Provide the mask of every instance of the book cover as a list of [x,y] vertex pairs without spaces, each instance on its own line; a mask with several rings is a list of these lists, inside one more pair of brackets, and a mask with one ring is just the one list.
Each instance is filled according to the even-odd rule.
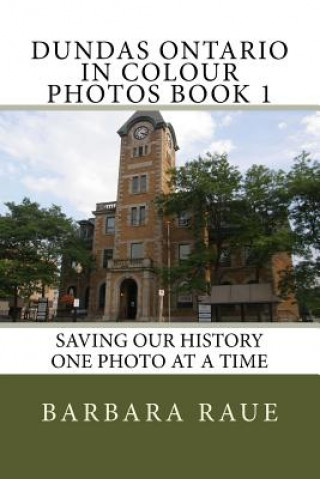
[[222,477],[315,477],[318,469],[316,449],[319,426],[319,225],[320,139],[317,4],[312,0],[302,4],[270,1],[266,6],[250,0],[220,4],[203,0],[192,6],[169,2],[110,3],[94,0],[88,5],[81,1],[49,2],[14,0],[2,7],[0,103],[0,415],[3,477],[152,477],[188,477],[215,475]]

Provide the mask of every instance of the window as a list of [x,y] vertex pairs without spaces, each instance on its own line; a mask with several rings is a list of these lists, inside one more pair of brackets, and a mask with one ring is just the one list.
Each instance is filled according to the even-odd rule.
[[144,206],[140,206],[139,211],[139,224],[143,225],[145,224],[146,214],[146,207]]
[[254,250],[250,247],[246,247],[244,251],[244,255],[245,259],[244,264],[247,266],[254,266],[257,258],[256,257]]
[[141,193],[145,193],[147,190],[147,177],[146,175],[143,175],[139,176],[134,176],[132,179],[132,193],[134,194]]
[[187,227],[189,226],[191,221],[190,214],[187,212],[181,212],[178,217],[178,226],[181,227]]
[[141,175],[140,178],[140,193],[143,193],[147,191],[147,176],[145,175]]
[[230,248],[223,248],[221,252],[220,258],[219,262],[220,266],[226,267],[230,267],[231,265],[231,252]]
[[148,155],[148,145],[142,145],[144,146],[134,147],[133,150],[133,157],[140,157]]
[[79,235],[81,239],[85,239],[89,237],[89,232],[88,228],[81,225],[80,227],[79,234]]
[[188,309],[193,307],[193,301],[192,294],[180,293],[179,292],[177,299],[177,307],[183,309],[181,308],[185,308]]
[[67,294],[71,296],[76,297],[77,291],[76,292],[76,287],[74,286],[69,286],[67,290]]
[[143,243],[132,243],[131,246],[131,259],[142,259],[143,257]]
[[144,206],[139,206],[135,207],[132,207],[131,210],[131,225],[134,226],[144,225],[145,224],[146,216],[146,207]]
[[186,283],[181,283],[179,286],[180,291],[178,292],[177,297],[177,307],[180,308],[192,308],[193,304],[193,297],[191,292],[189,291]]
[[105,249],[103,252],[103,268],[107,268],[108,266],[108,260],[111,260],[113,257],[113,249]]
[[189,244],[180,244],[179,247],[179,260],[180,262],[188,259],[191,252],[191,245]]
[[131,225],[137,225],[138,223],[138,208],[136,207],[132,207],[131,210]]
[[106,219],[106,233],[109,234],[114,234],[115,230],[115,217],[113,216],[107,216]]
[[139,193],[139,188],[140,190],[139,183],[139,176],[136,176],[132,178],[132,193]]

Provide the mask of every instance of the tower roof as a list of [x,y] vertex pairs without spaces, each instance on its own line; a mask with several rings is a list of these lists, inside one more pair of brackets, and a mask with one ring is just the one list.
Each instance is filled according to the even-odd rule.
[[174,129],[171,124],[164,121],[162,114],[158,111],[154,111],[145,110],[141,111],[136,111],[124,124],[118,131],[118,133],[121,137],[127,135],[131,127],[136,123],[142,121],[149,121],[153,126],[156,129],[167,127],[170,130],[172,137],[175,150],[179,149],[177,142],[175,133]]

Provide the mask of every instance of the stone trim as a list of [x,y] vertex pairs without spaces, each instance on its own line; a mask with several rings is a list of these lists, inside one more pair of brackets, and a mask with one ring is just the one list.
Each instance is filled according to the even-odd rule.
[[[137,169],[141,167],[142,168],[150,166],[152,166],[152,161],[146,161],[148,162],[138,163],[127,165],[127,169],[130,170]],[[123,177],[125,177],[124,175]]]

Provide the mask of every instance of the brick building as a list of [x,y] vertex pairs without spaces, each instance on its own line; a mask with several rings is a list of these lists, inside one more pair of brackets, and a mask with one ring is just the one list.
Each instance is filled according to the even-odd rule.
[[[175,166],[175,157],[178,146],[173,126],[165,121],[158,111],[138,111],[117,131],[121,138],[117,201],[96,204],[93,218],[79,222],[81,234],[86,241],[96,260],[95,268],[88,274],[82,273],[77,278],[70,270],[63,276],[63,290],[80,297],[80,307],[86,308],[92,317],[100,317],[107,321],[131,320],[146,321],[158,321],[160,307],[159,290],[163,288],[158,272],[159,267],[177,262],[187,256],[192,249],[193,238],[188,225],[188,217],[181,216],[168,222],[159,216],[154,200],[157,195],[168,192],[168,168]],[[213,320],[228,321],[241,321],[298,320],[297,307],[290,301],[280,301],[276,295],[278,269],[291,260],[286,254],[280,254],[272,258],[261,273],[263,287],[254,285],[254,269],[247,260],[245,252],[240,252],[225,259],[223,266],[223,279],[221,287],[213,288],[212,294],[200,300],[212,305]],[[165,292],[163,313],[166,319],[187,321],[197,320],[198,298],[193,294]],[[242,290],[240,296],[234,294]],[[247,286],[239,289],[238,285]]]

